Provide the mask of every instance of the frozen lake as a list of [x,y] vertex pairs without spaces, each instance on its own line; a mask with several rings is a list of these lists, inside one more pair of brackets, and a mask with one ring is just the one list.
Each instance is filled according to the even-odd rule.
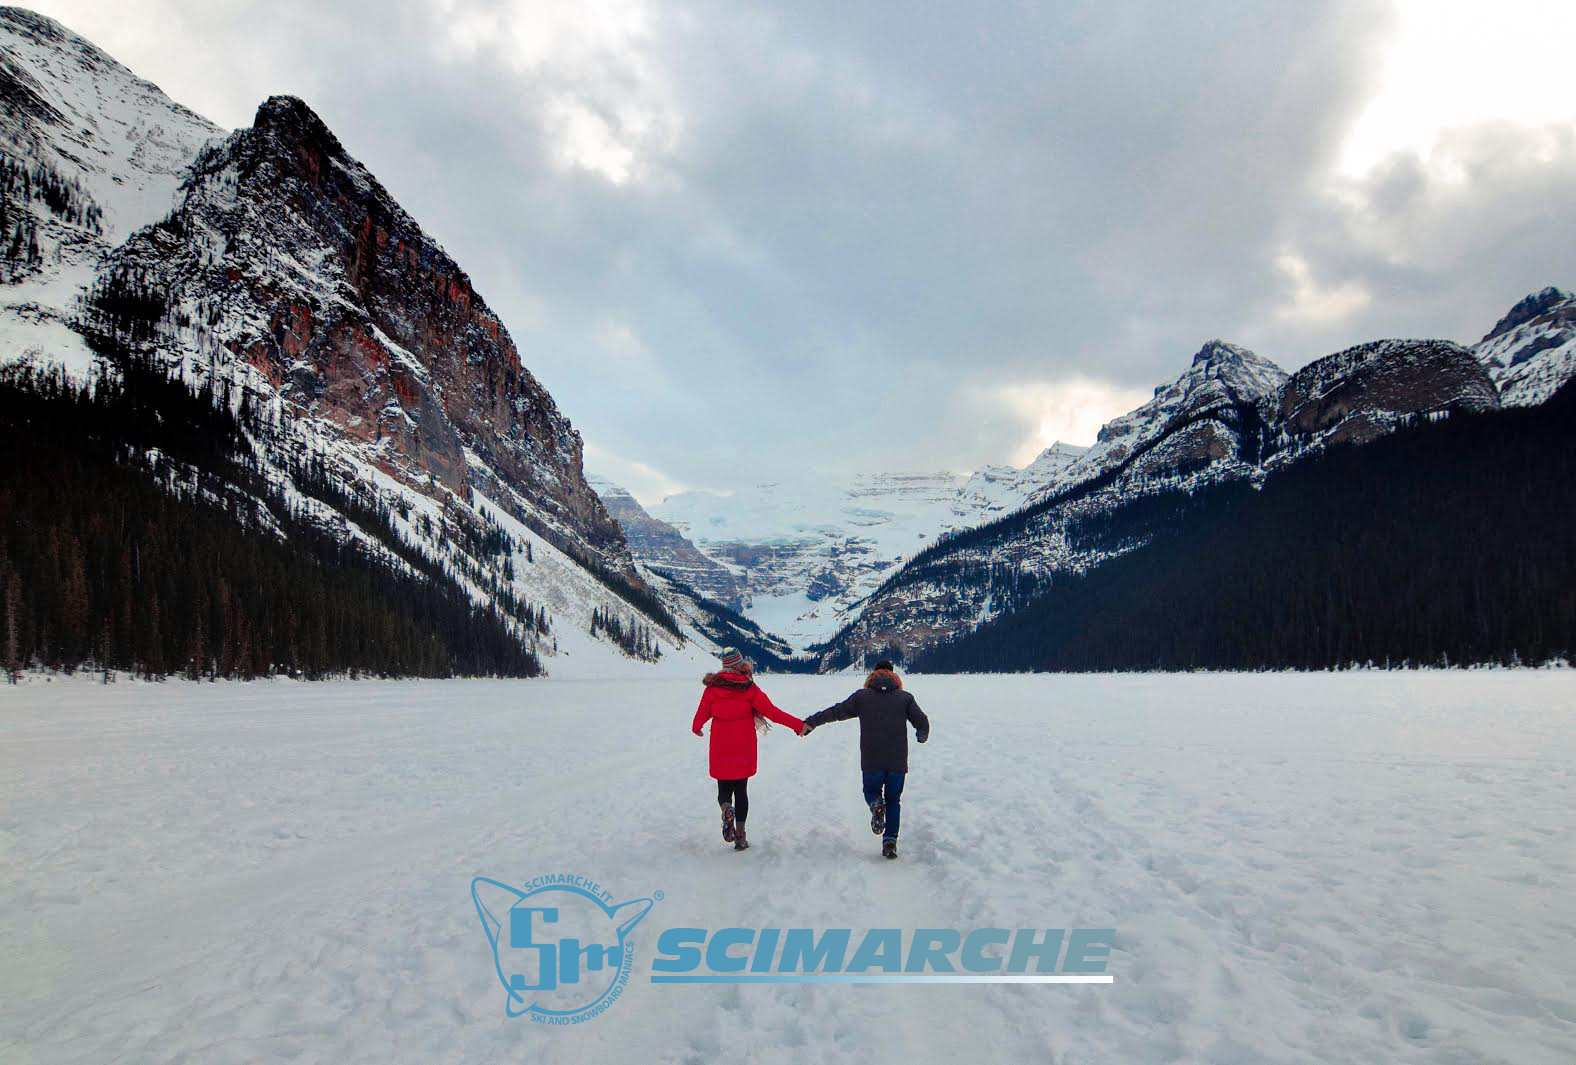
[[[746,854],[721,843],[703,743],[688,733],[698,680],[112,685],[67,678],[0,689],[0,1056],[6,1062],[322,1061],[947,1062],[991,1058],[1064,1062],[1332,1062],[1571,1063],[1576,1050],[1576,672],[1300,675],[911,678],[910,687],[933,720],[931,743],[913,749],[899,862],[880,861],[858,790],[857,724],[831,725],[802,740],[779,728],[763,738]],[[648,982],[658,932],[686,926],[1117,928],[1110,986],[671,986]],[[550,871],[585,872],[622,900],[665,893],[635,934],[635,972],[621,1000],[589,1024],[557,1030],[509,1019],[468,887],[477,874],[516,884]],[[762,684],[781,707],[802,717],[846,695],[851,678],[765,677]]]

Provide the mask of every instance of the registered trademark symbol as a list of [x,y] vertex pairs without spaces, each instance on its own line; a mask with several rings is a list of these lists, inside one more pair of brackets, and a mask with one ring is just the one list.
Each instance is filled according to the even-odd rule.
[[662,901],[665,897],[664,892],[660,890],[654,891],[654,899],[657,901]]

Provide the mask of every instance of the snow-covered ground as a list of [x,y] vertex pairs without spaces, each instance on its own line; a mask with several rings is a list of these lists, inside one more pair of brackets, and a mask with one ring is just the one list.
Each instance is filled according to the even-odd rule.
[[[947,1062],[990,1059],[1078,1062],[1570,1063],[1576,1055],[1576,673],[1552,671],[1319,675],[915,678],[909,684],[933,719],[932,742],[914,750],[899,862],[880,861],[857,792],[856,725],[830,726],[803,740],[777,728],[763,740],[746,854],[719,841],[703,743],[687,733],[699,686],[689,678],[426,683],[93,684],[80,677],[0,689],[0,1061],[29,1062],[497,1062]],[[648,982],[658,932],[693,927],[1116,927],[1112,985],[683,986]],[[558,1030],[509,1019],[468,889],[477,874],[516,884],[554,870],[594,876],[620,901],[665,893],[635,933],[635,974],[622,998],[593,1022]],[[780,706],[802,715],[845,695],[852,677],[770,677],[763,682]]]

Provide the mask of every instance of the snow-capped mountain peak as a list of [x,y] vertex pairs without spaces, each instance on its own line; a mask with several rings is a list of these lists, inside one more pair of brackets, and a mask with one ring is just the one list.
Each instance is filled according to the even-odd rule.
[[1483,337],[1483,342],[1489,341],[1548,312],[1558,305],[1572,300],[1572,294],[1554,286],[1549,286],[1531,294],[1516,303],[1488,334]]
[[0,361],[54,362],[83,377],[96,367],[112,376],[131,366],[176,377],[237,415],[242,436],[231,495],[311,523],[393,566],[448,585],[499,617],[549,665],[689,655],[685,633],[637,570],[619,526],[583,478],[581,437],[523,363],[507,330],[461,269],[301,100],[285,95],[263,101],[252,125],[226,135],[73,33],[31,12],[0,8],[0,145],[7,221],[24,231],[25,256],[8,256],[0,283]]
[[1089,447],[1072,444],[1058,440],[1043,450],[1024,468],[1022,472],[1033,474],[1054,472],[1062,469],[1079,458],[1087,451]]
[[1576,296],[1552,285],[1521,299],[1472,350],[1499,388],[1502,403],[1510,407],[1539,404],[1576,376]]
[[1088,447],[1056,441],[1039,453],[1032,461],[1022,468],[1006,465],[988,465],[975,472],[958,491],[952,511],[958,528],[990,520],[1022,505],[1034,495],[1053,490],[1065,482],[1067,471],[1087,453]]
[[1208,342],[1193,356],[1189,369],[1177,383],[1190,395],[1212,382],[1217,383],[1226,394],[1255,395],[1267,394],[1280,387],[1287,375],[1278,365],[1247,348],[1215,338]]
[[1151,399],[1133,411],[1109,421],[1099,431],[1095,444],[1064,469],[1055,483],[1034,493],[1033,500],[1044,499],[1054,491],[1136,464],[1135,474],[1150,477],[1167,477],[1236,458],[1243,423],[1264,417],[1288,376],[1278,365],[1246,348],[1217,339],[1202,345],[1179,377],[1156,388]]

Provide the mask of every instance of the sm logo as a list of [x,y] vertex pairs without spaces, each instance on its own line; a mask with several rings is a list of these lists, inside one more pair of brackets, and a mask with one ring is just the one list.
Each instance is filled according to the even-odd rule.
[[620,997],[629,975],[634,953],[628,935],[654,904],[649,897],[611,906],[609,893],[588,879],[560,873],[538,878],[523,890],[481,876],[472,881],[472,897],[493,953],[495,972],[506,993],[506,1014],[512,1018],[529,1014],[535,1022],[547,1024],[578,1024],[599,1014]]

